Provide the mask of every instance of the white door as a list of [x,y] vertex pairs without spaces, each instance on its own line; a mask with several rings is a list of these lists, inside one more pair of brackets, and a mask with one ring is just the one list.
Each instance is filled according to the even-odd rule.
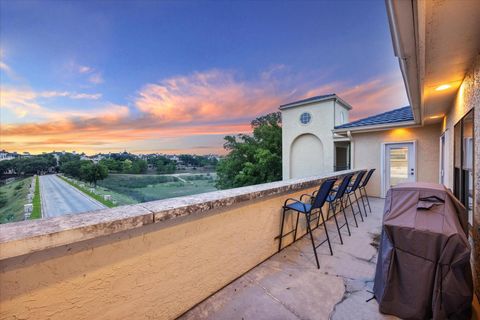
[[392,186],[405,182],[412,182],[416,181],[415,152],[415,145],[412,141],[407,143],[390,143],[385,145],[385,172],[384,179],[385,193]]

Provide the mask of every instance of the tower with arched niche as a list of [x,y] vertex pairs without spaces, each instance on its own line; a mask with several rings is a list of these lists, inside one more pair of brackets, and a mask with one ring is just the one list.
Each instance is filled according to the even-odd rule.
[[348,122],[351,106],[335,94],[329,94],[310,98],[290,103],[280,106],[282,117],[282,149],[283,179],[297,178],[317,175],[347,168],[350,162],[350,156],[349,143],[340,144],[334,143],[332,130],[337,126]]

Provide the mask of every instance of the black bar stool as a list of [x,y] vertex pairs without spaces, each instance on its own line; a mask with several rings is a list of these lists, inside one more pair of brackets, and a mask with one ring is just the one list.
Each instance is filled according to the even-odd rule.
[[[345,208],[343,204],[343,199],[346,190],[349,185],[352,178],[354,174],[348,174],[344,176],[344,177],[337,190],[332,190],[331,194],[328,196],[326,200],[329,204],[329,208],[327,214],[327,221],[329,218],[330,209],[334,209],[332,211],[335,222],[339,236],[341,244],[343,244],[343,240],[342,238],[340,229],[345,226],[347,227],[348,235],[351,236],[350,230],[347,217],[345,212]],[[340,209],[343,213],[345,221],[345,223],[340,226],[337,219],[336,215],[337,211],[337,207],[338,203],[340,205]]]
[[[361,182],[362,182],[362,179],[366,173],[366,171],[360,171],[357,175],[354,182],[347,188],[346,193],[346,202],[347,206],[346,207],[350,206],[356,227],[358,228],[358,223],[356,217],[356,215],[360,215],[362,222],[364,221],[358,198],[356,192],[359,187]],[[355,198],[355,202],[357,205],[359,211],[355,212],[353,205],[354,201],[353,203],[351,197],[352,194]],[[364,205],[364,210],[366,210],[365,207]]]
[[[365,216],[367,216],[366,208],[365,203],[363,199],[365,198],[370,212],[371,214],[371,209],[368,197],[366,190],[366,187],[369,181],[375,170],[376,169],[370,169],[365,177],[365,178],[362,183],[359,187],[359,190],[363,205],[364,205],[365,212]],[[363,194],[362,192],[363,190]]]
[[[327,179],[321,185],[315,196],[309,196],[312,200],[308,202],[304,202],[291,198],[286,200],[283,206],[281,229],[281,232],[279,238],[279,244],[278,251],[280,252],[282,248],[282,238],[294,231],[294,242],[296,239],[298,225],[298,221],[300,213],[305,215],[307,231],[310,235],[312,245],[318,270],[320,267],[316,250],[319,246],[326,242],[327,242],[329,246],[330,254],[333,255],[333,251],[331,245],[325,221],[322,210],[322,206],[324,205],[326,200],[329,195],[332,188],[336,181],[336,179]],[[311,225],[311,219],[312,211],[317,209],[319,210],[318,214],[322,219],[322,224],[323,224],[326,236],[326,240],[322,241],[320,244],[316,245],[313,237]],[[292,210],[297,212],[296,224],[295,229],[285,234],[283,234],[285,216],[286,210]],[[318,225],[318,218],[317,220],[317,227]],[[289,201],[294,201],[290,203]]]

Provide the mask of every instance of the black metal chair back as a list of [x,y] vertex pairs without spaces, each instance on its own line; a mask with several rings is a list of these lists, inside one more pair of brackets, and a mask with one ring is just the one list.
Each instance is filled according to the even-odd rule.
[[347,188],[348,187],[353,176],[353,174],[347,174],[349,175],[345,175],[335,195],[335,200],[340,199],[342,198]]
[[366,176],[362,184],[362,187],[365,187],[368,183],[375,170],[376,169],[371,169]]
[[351,189],[350,188],[351,192],[352,192],[356,191],[359,186],[361,181],[362,181],[363,176],[365,175],[367,171],[360,171],[357,175],[357,176],[355,180]]
[[324,204],[334,185],[337,180],[336,178],[331,178],[333,179],[328,179],[323,182],[316,195],[313,202],[312,206],[312,210],[315,209],[323,207]]

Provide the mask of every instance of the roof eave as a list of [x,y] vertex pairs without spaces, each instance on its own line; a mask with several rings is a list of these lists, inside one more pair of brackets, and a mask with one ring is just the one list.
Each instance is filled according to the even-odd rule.
[[419,30],[418,15],[418,8],[415,1],[407,1],[385,0],[394,51],[395,55],[398,59],[408,97],[416,125],[422,123],[422,93],[420,81],[421,77],[421,72],[419,57],[419,52],[417,52],[420,37],[423,37],[423,31]]
[[411,121],[405,121],[393,123],[384,124],[370,125],[354,127],[343,128],[333,129],[332,132],[335,133],[347,133],[348,131],[357,133],[364,132],[370,132],[386,130],[402,127],[410,127],[418,125],[418,123],[413,120],[409,120]]
[[299,106],[302,106],[316,103],[325,101],[334,100],[340,102],[343,106],[349,110],[351,110],[352,106],[338,96],[336,95],[326,97],[317,99],[305,102],[296,102],[289,104],[283,105],[279,107],[279,110],[284,110],[292,108]]

